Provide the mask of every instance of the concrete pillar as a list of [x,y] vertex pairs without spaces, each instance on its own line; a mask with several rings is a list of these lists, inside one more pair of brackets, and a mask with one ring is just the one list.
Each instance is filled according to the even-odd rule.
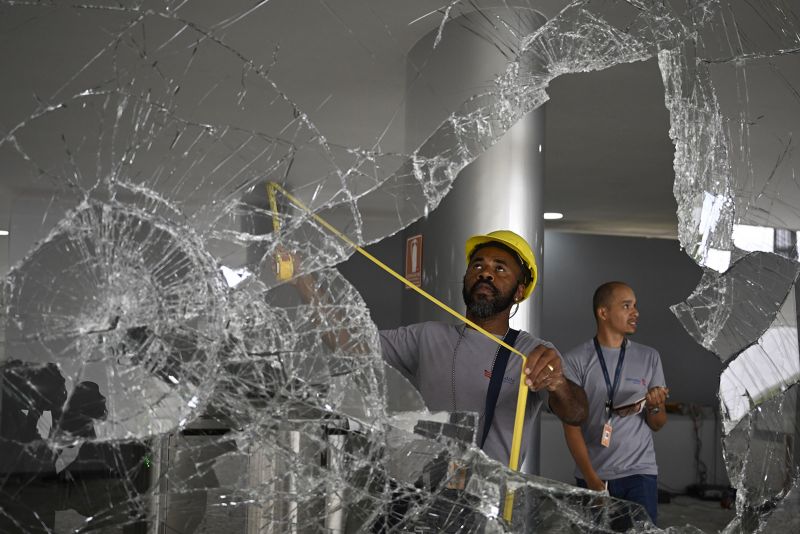
[[[463,313],[462,280],[465,270],[464,244],[469,235],[507,228],[525,237],[534,249],[538,265],[542,266],[543,241],[542,198],[543,192],[544,110],[540,108],[526,115],[494,145],[461,171],[452,190],[429,216],[408,228],[404,235],[423,234],[424,243],[423,268],[423,288]],[[448,115],[447,110],[453,110],[473,95],[483,92],[493,83],[494,76],[504,71],[508,60],[492,43],[471,31],[470,23],[461,17],[445,25],[442,41],[433,49],[437,29],[418,42],[408,54],[407,149],[412,152]],[[452,317],[412,292],[407,292],[403,299],[402,324],[430,320],[453,321]],[[511,322],[512,326],[538,335],[542,306],[542,279],[540,270],[538,286],[530,299],[522,304]],[[538,473],[539,441],[538,418],[534,426],[533,450],[527,452],[527,471]],[[545,20],[528,14],[529,24],[540,24]]]

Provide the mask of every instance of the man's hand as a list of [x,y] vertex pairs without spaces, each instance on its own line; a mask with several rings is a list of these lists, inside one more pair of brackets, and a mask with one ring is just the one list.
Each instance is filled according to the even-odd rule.
[[527,357],[524,368],[525,383],[531,391],[547,390],[549,394],[549,407],[562,422],[572,425],[579,425],[585,420],[588,413],[588,403],[584,390],[564,377],[562,371],[562,359],[556,350],[540,344]]
[[525,364],[526,384],[532,391],[538,391],[542,389],[546,389],[551,392],[566,385],[566,380],[562,373],[562,362],[556,350],[539,344],[533,351],[529,353]]
[[654,387],[649,389],[645,401],[645,407],[649,410],[660,410],[664,408],[664,404],[669,393],[668,388],[662,387]]
[[593,476],[586,479],[587,488],[595,491],[599,491],[603,492],[607,491],[607,487],[606,483],[602,480],[595,474]]
[[668,388],[662,387],[652,387],[647,393],[645,401],[645,420],[647,424],[653,431],[657,431],[661,429],[667,421],[667,417],[665,407],[665,402],[669,392]]

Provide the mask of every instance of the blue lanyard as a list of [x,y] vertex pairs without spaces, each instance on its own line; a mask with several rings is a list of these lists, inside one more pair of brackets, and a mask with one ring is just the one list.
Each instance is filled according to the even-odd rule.
[[608,401],[606,404],[608,418],[610,419],[613,406],[613,400],[614,396],[618,390],[625,353],[626,344],[626,340],[623,339],[615,372],[613,387],[611,383],[607,366],[604,359],[601,347],[596,336],[593,340],[598,358],[601,366],[608,393]]

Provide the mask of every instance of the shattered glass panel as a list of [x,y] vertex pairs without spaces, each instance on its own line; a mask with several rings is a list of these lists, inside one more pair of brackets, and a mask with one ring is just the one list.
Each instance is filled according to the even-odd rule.
[[760,337],[774,321],[791,291],[800,269],[796,262],[774,254],[756,252],[748,255],[739,260],[722,276],[708,272],[694,293],[682,303],[673,306],[673,311],[696,341],[725,361],[737,355]]
[[[10,232],[9,264],[0,271],[2,391],[0,410],[0,529],[9,532],[268,532],[459,531],[464,532],[657,530],[636,507],[555,482],[509,471],[477,450],[470,415],[392,411],[376,328],[358,291],[333,268],[362,246],[394,234],[437,207],[459,174],[526,114],[546,103],[548,83],[558,76],[658,57],[673,143],[680,244],[707,271],[696,292],[674,310],[689,332],[728,364],[719,383],[726,459],[737,493],[737,515],[730,532],[789,528],[798,518],[798,340],[794,285],[798,274],[796,236],[784,243],[777,238],[800,231],[798,162],[792,135],[800,121],[800,8],[788,1],[640,0],[516,1],[193,1],[151,0],[75,3],[2,0],[0,4],[1,65],[0,148],[0,220]],[[432,31],[431,58],[455,23],[481,38],[504,57],[504,65],[454,105],[432,102],[433,113],[415,118],[404,100],[411,87],[426,84],[424,65],[409,62],[407,52]],[[306,304],[275,273],[275,257],[282,249],[296,252],[295,274],[314,273],[320,300]],[[771,247],[745,245],[736,227],[764,228],[775,240]],[[300,202],[280,195],[274,209],[267,198],[267,183],[278,182]],[[508,491],[514,492],[514,513],[509,523],[500,511]],[[397,394],[422,404],[409,384]],[[312,213],[341,231],[350,243],[334,235]],[[408,134],[409,123],[426,125]]]
[[177,422],[185,422],[197,416],[196,410],[213,385],[213,371],[224,335],[226,295],[215,263],[189,229],[163,224],[149,212],[140,212],[112,203],[85,202],[76,208],[8,276],[8,352],[29,365],[56,363],[68,386],[91,384],[105,394],[94,397],[97,404],[105,403],[109,415],[93,427],[99,439],[141,438],[171,430]]
[[726,458],[732,482],[740,491],[737,495],[738,504],[743,513],[739,520],[746,524],[757,519],[760,513],[771,511],[789,492],[798,474],[798,466],[794,441],[796,421],[791,416],[796,409],[798,400],[797,395],[797,385],[760,404],[760,409],[753,410],[733,429],[728,432],[724,441]]

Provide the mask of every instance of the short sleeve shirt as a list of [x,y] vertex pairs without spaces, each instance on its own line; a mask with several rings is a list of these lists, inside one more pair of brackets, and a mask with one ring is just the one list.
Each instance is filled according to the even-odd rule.
[[[433,411],[471,411],[481,414],[478,436],[482,435],[485,402],[493,364],[499,345],[481,333],[462,324],[451,324],[439,322],[426,322],[380,332],[383,358],[406,377],[419,391],[428,408]],[[522,368],[522,359],[511,353],[506,367],[493,421],[483,449],[490,457],[507,464],[510,456],[519,381]],[[530,440],[530,424],[547,398],[546,394],[530,392],[526,414],[520,462]],[[543,341],[524,331],[519,334],[514,347],[525,355],[541,344],[553,348],[552,344]]]
[[[610,423],[613,429],[609,448],[601,445],[603,427],[607,421],[606,403],[608,399],[608,390],[593,340],[589,340],[563,355],[565,377],[584,388],[588,399],[589,413],[587,420],[581,427],[593,468],[601,479],[608,480],[639,474],[657,475],[658,471],[651,429],[646,424],[644,412],[622,417],[612,413]],[[615,395],[613,405],[620,406],[643,398],[651,387],[666,386],[659,354],[655,349],[626,339],[626,350],[618,390]],[[612,385],[621,349],[601,347]],[[576,468],[575,477],[584,478],[583,474]]]

